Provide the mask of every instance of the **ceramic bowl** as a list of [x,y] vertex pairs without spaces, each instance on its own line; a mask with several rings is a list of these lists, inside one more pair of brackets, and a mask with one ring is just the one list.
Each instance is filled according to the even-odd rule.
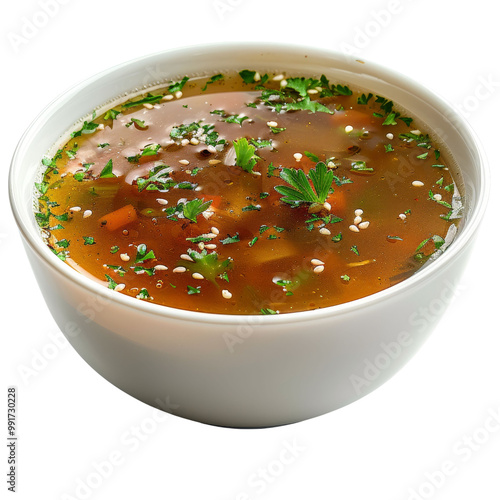
[[[482,148],[466,123],[443,99],[394,71],[335,52],[289,45],[243,43],[208,45],[170,50],[140,58],[103,72],[74,87],[46,107],[25,132],[13,156],[9,181],[10,200],[28,257],[45,300],[57,324],[83,359],[112,384],[147,404],[196,421],[229,427],[266,427],[292,423],[330,412],[354,401],[377,388],[395,374],[418,351],[454,297],[456,286],[469,256],[477,229],[485,209],[488,176]],[[356,85],[395,100],[411,114],[423,120],[449,148],[460,171],[466,199],[466,212],[456,239],[442,255],[408,279],[388,289],[353,302],[317,310],[270,316],[239,316],[191,312],[149,303],[106,289],[69,267],[55,256],[43,242],[34,218],[33,184],[40,173],[40,159],[65,142],[69,130],[94,111],[170,80],[246,68],[309,75],[326,75],[330,80]]]

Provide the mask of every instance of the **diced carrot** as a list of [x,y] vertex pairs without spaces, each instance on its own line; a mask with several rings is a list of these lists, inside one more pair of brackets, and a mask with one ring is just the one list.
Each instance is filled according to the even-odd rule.
[[340,189],[335,189],[334,193],[330,194],[326,200],[331,204],[333,213],[338,214],[335,212],[344,213],[346,206],[346,199],[345,192]]
[[211,206],[210,204],[209,210],[212,209],[219,209],[222,201],[222,196],[218,195],[213,195],[207,196],[209,195],[204,195],[203,198],[206,201],[212,201]]
[[106,227],[109,231],[113,231],[124,226],[129,223],[134,222],[137,218],[137,214],[135,208],[131,205],[126,205],[100,218],[98,222],[102,225]]

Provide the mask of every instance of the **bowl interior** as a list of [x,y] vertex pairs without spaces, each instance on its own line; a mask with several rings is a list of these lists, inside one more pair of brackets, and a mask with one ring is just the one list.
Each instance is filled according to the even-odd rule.
[[[123,64],[97,75],[74,87],[50,104],[35,120],[24,134],[15,152],[10,173],[9,188],[13,211],[25,240],[46,260],[63,272],[91,288],[98,286],[65,265],[51,253],[42,240],[33,215],[34,204],[33,185],[42,172],[40,160],[44,156],[51,156],[69,137],[69,131],[96,109],[98,114],[117,102],[126,100],[134,95],[184,76],[203,76],[243,69],[257,69],[262,72],[275,71],[307,76],[324,74],[332,81],[353,85],[390,98],[433,130],[436,139],[448,148],[454,160],[455,176],[459,178],[460,190],[465,196],[465,213],[458,236],[444,255],[412,277],[384,292],[395,293],[401,286],[410,286],[412,282],[424,279],[429,267],[440,265],[453,257],[471,238],[485,208],[487,184],[487,173],[483,154],[477,140],[466,123],[444,100],[396,72],[341,54],[310,48],[246,43],[229,47],[225,45],[209,45],[201,47],[190,47],[158,53]],[[148,304],[123,296],[115,299],[138,303],[135,307],[155,308],[169,314],[187,314],[164,306]],[[343,310],[352,306],[343,304],[329,309]],[[370,297],[355,302],[374,300]],[[321,314],[317,310],[308,313]],[[298,316],[306,313],[291,313]]]

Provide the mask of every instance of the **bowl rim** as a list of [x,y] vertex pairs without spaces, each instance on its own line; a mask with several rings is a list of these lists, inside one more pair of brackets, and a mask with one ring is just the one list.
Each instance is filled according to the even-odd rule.
[[[188,45],[146,54],[112,66],[93,75],[69,88],[47,104],[31,122],[19,140],[13,154],[9,170],[8,187],[11,209],[20,232],[35,254],[52,269],[78,286],[95,295],[103,295],[122,306],[153,315],[183,321],[228,325],[249,324],[259,323],[261,325],[320,320],[327,317],[343,315],[359,309],[374,306],[389,297],[414,287],[418,287],[440,268],[446,267],[469,245],[482,219],[487,206],[490,182],[490,173],[484,149],[479,139],[467,121],[457,110],[455,106],[440,95],[394,69],[371,61],[332,50],[301,44],[268,42],[238,42],[230,44],[222,42],[200,45]],[[345,58],[352,63],[369,63],[371,71],[376,71],[377,75],[383,79],[396,79],[420,93],[429,95],[446,110],[456,126],[469,137],[479,160],[476,168],[479,175],[480,185],[476,193],[477,201],[464,225],[460,230],[450,247],[434,261],[403,281],[388,288],[361,298],[341,304],[310,310],[271,315],[247,314],[226,314],[202,312],[175,308],[159,304],[146,302],[106,288],[80,273],[54,255],[41,237],[35,238],[29,228],[32,221],[26,221],[18,207],[26,200],[21,200],[14,182],[14,171],[20,167],[25,142],[29,142],[30,136],[57,107],[67,97],[119,70],[159,57],[166,58],[198,50],[208,52],[245,50],[260,51],[298,51],[315,55],[325,59],[329,57]]]

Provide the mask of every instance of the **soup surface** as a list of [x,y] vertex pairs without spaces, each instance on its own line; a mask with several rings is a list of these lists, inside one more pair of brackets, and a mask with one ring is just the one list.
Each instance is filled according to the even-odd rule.
[[414,274],[424,263],[440,254],[452,241],[463,209],[451,170],[451,158],[427,135],[431,132],[385,97],[331,82],[325,77],[309,78],[244,70],[234,74],[191,79],[187,77],[113,107],[100,116],[91,116],[71,134],[71,139],[51,158],[44,158],[45,173],[36,185],[39,208],[36,218],[52,251],[74,269],[107,287],[136,298],[181,309],[228,314],[273,314],[314,309],[344,303],[383,290]]

